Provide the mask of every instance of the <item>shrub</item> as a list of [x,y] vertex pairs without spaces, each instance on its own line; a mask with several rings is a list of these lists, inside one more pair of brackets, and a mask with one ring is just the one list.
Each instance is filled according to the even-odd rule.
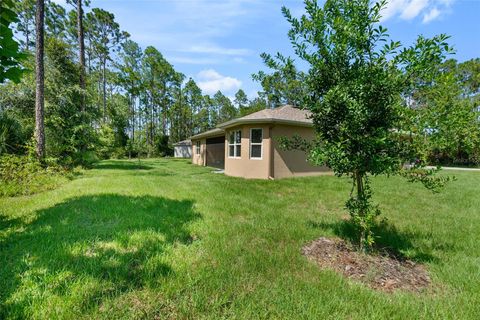
[[55,188],[64,179],[72,176],[72,172],[58,165],[56,159],[45,159],[45,166],[40,163],[32,157],[25,156],[5,155],[0,158],[0,196],[7,196],[28,195]]
[[114,151],[115,147],[115,134],[112,128],[108,126],[104,125],[100,128],[99,133],[99,139],[96,152],[101,159],[109,159],[112,155]]
[[169,136],[165,135],[159,135],[157,139],[157,143],[156,150],[158,154],[159,155],[163,157],[168,156],[173,156],[174,151],[172,146],[170,142]]
[[111,155],[111,158],[118,159],[124,159],[126,154],[125,149],[122,147],[116,147],[113,151]]
[[25,138],[20,123],[14,118],[10,116],[4,112],[0,112],[0,155],[6,153],[13,153],[21,151],[22,147],[21,147],[25,142]]
[[95,163],[99,161],[99,159],[95,151],[82,151],[84,152],[79,152],[78,155],[79,158],[77,159],[76,164],[80,164],[85,167],[90,167]]

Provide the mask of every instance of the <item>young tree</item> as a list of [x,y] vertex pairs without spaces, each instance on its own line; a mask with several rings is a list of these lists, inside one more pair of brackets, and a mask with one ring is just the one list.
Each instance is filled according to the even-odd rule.
[[45,156],[45,140],[44,117],[44,20],[45,12],[44,14],[45,7],[44,0],[37,0],[36,3],[36,61],[36,91],[35,114],[35,127],[36,149],[37,157],[42,160]]
[[[312,112],[317,139],[309,148],[309,159],[316,164],[329,166],[337,176],[347,176],[352,178],[352,193],[346,204],[354,225],[358,230],[361,250],[368,247],[375,241],[371,229],[380,210],[371,203],[372,192],[369,182],[369,176],[374,175],[399,173],[404,163],[411,160],[415,150],[402,136],[402,128],[406,107],[402,95],[408,94],[417,84],[415,80],[427,77],[450,49],[446,41],[449,37],[441,35],[428,39],[420,36],[412,47],[401,47],[400,42],[390,41],[386,29],[379,25],[382,10],[387,1],[380,1],[372,5],[370,0],[326,0],[322,8],[316,0],[305,0],[306,13],[299,19],[295,18],[287,8],[282,9],[284,15],[291,25],[289,36],[297,55],[309,65],[309,71],[306,77],[307,92],[305,96],[303,106]],[[445,181],[431,177],[432,172],[419,171],[417,167],[409,179],[422,181],[428,187],[437,187]]]

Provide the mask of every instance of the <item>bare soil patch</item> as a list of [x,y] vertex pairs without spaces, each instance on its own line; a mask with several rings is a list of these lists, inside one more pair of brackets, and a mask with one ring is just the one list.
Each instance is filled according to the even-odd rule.
[[317,263],[322,268],[327,269],[331,269],[355,281],[359,281],[374,289],[388,292],[392,292],[396,290],[404,290],[418,292],[429,286],[431,281],[425,268],[421,265],[415,263],[409,260],[397,258],[387,253],[379,254],[364,254],[358,251],[351,245],[343,240],[337,238],[333,239],[323,238],[323,237],[314,241],[303,247],[302,252],[309,259]]

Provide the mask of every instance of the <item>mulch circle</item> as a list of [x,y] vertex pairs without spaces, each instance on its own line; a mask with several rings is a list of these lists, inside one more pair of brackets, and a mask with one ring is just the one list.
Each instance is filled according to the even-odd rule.
[[427,272],[423,266],[408,260],[401,259],[397,259],[391,255],[386,254],[365,254],[355,250],[350,244],[340,239],[331,239],[322,237],[310,243],[301,249],[304,255],[309,259],[317,263],[321,268],[328,269],[332,269],[348,278],[361,282],[374,289],[389,292],[400,290],[419,292],[429,286],[431,282]]

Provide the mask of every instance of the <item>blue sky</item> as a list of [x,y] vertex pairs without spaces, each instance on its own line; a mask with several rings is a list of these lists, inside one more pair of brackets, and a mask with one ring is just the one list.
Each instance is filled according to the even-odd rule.
[[[205,93],[212,94],[219,90],[231,97],[241,87],[250,97],[254,97],[260,86],[251,80],[251,74],[264,68],[259,55],[263,52],[274,53],[279,52],[294,56],[287,35],[289,26],[281,14],[281,6],[286,5],[294,14],[299,15],[303,12],[303,0],[96,0],[92,0],[91,7],[99,7],[114,13],[123,30],[128,31],[133,39],[143,47],[152,45],[161,51],[177,70],[195,79]],[[461,61],[480,56],[480,0],[389,0],[389,7],[385,10],[382,25],[388,28],[393,40],[400,40],[405,46],[413,42],[419,33],[429,37],[439,33],[446,33],[452,36],[450,42],[457,50],[455,58]],[[60,3],[65,0],[53,0]]]

